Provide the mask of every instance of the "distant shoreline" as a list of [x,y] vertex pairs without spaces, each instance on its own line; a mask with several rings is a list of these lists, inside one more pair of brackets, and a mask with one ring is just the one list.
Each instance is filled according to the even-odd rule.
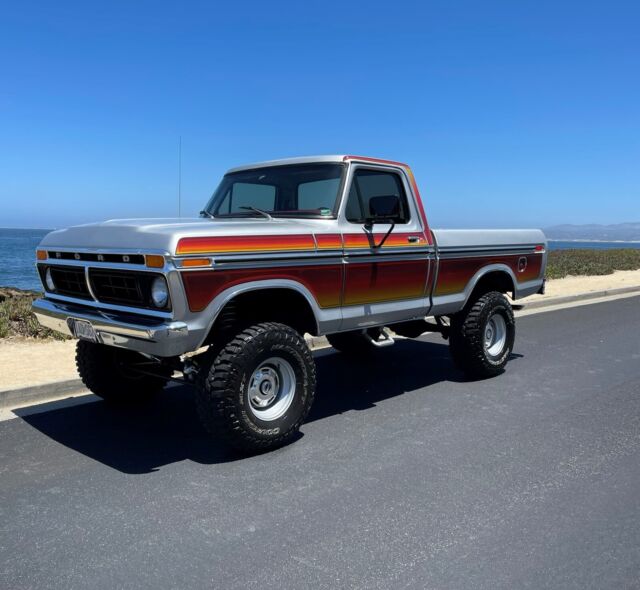
[[640,240],[617,240],[613,239],[609,240],[587,239],[568,239],[548,238],[547,241],[552,242],[565,242],[588,243],[611,243],[636,244],[636,243],[640,244]]
[[0,227],[0,231],[5,230],[9,230],[9,231],[13,230],[20,231],[38,231],[38,232],[42,231],[49,232],[54,231],[58,228],[30,228],[32,227],[27,228],[19,227],[21,228],[15,227]]

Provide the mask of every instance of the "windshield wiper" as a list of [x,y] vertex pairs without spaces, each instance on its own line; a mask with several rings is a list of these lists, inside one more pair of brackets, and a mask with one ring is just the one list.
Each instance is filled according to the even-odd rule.
[[255,207],[251,206],[242,206],[238,209],[249,210],[255,212],[263,216],[269,220],[273,220],[273,218],[270,214],[265,211]]
[[205,216],[211,219],[215,219],[214,215],[210,213],[211,212],[205,210],[201,210],[200,213],[200,215]]

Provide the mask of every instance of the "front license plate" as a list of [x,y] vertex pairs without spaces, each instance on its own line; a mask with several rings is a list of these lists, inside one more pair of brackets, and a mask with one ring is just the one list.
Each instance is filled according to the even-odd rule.
[[85,320],[74,319],[69,321],[71,329],[75,337],[81,339],[93,342],[97,342],[97,338],[96,333],[94,328],[90,322]]

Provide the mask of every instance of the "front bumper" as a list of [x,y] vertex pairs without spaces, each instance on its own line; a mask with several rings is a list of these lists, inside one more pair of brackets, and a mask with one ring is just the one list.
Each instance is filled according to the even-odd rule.
[[104,344],[128,349],[160,357],[172,357],[191,351],[199,335],[190,331],[186,322],[172,321],[139,315],[100,310],[84,306],[46,299],[36,299],[32,305],[32,309],[39,322],[44,326],[67,335],[73,336],[67,321],[69,318],[89,321],[95,329],[98,341]]

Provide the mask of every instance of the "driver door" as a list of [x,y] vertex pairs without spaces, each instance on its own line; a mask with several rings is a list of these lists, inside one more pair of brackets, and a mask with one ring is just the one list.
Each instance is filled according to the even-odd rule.
[[[343,299],[343,317],[342,330],[354,329],[426,315],[429,306],[426,288],[432,263],[432,254],[415,203],[407,197],[411,194],[407,180],[402,172],[374,166],[354,165],[346,202],[341,215],[341,225],[343,232],[345,272]],[[370,229],[365,226],[371,212],[369,203],[372,197],[396,195],[400,203],[400,209],[395,226],[382,246],[378,247],[391,227],[390,223],[376,224]]]

